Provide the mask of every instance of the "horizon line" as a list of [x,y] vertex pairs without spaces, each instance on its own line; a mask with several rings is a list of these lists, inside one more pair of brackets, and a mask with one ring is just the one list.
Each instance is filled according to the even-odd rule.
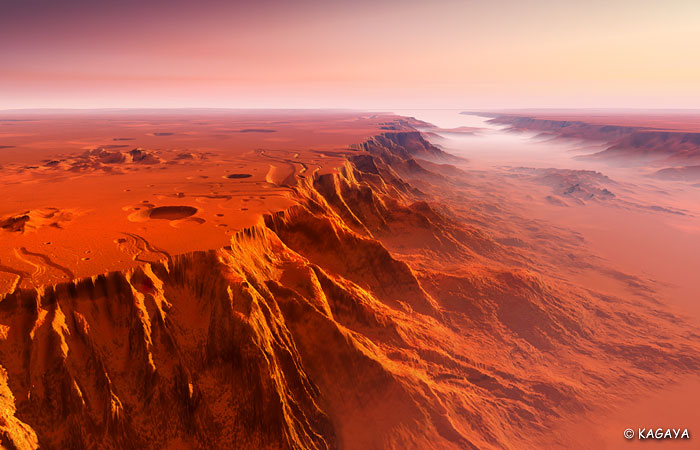
[[460,111],[468,113],[522,111],[605,111],[628,112],[647,111],[682,112],[700,112],[700,107],[577,107],[573,106],[561,107],[536,107],[454,108],[397,107],[364,108],[350,107],[232,107],[210,106],[184,106],[180,107],[168,106],[147,106],[125,107],[40,107],[18,108],[0,108],[0,113],[35,112],[78,112],[101,111],[111,112],[128,111],[332,111],[365,112],[420,111]]

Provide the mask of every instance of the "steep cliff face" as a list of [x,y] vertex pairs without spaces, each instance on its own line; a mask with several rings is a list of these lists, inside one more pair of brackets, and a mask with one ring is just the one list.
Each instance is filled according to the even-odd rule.
[[7,375],[6,370],[0,368],[0,444],[4,448],[10,449],[25,450],[33,449],[37,448],[38,444],[36,433],[26,424],[19,420],[15,417],[16,409],[14,396],[7,383]]
[[660,160],[665,163],[687,164],[700,162],[700,133],[693,133],[647,130],[641,130],[630,134],[615,141],[611,147],[602,152],[596,154],[597,157],[613,159],[638,159],[656,161]]
[[652,175],[660,179],[669,180],[694,181],[700,181],[700,165],[689,166],[674,168],[666,168],[657,171]]
[[521,116],[495,115],[489,122],[497,124],[507,125],[514,130],[528,130],[554,134],[570,138],[581,138],[611,141],[627,136],[643,129],[639,127],[612,125],[591,124],[584,121],[572,120],[555,120]]
[[[369,140],[337,173],[306,178],[294,187],[297,204],[233,235],[229,247],[178,255],[128,271],[105,274],[34,290],[18,290],[0,300],[0,403],[0,439],[8,448],[139,448],[393,449],[540,448],[536,438],[546,435],[552,418],[584,411],[648,384],[671,380],[660,367],[682,373],[700,369],[696,336],[671,314],[656,314],[656,305],[612,298],[508,262],[528,260],[497,243],[487,231],[468,226],[406,180],[416,178],[428,183],[450,183],[443,175],[428,170],[416,157],[441,156],[416,134],[400,132]],[[412,265],[412,261],[435,261],[432,267]]]
[[455,160],[459,158],[444,152],[426,140],[420,132],[416,131],[400,131],[398,132],[384,133],[368,140],[359,145],[358,148],[366,151],[371,154],[377,155],[394,162],[402,161],[407,163],[414,158],[450,160]]
[[591,156],[595,158],[614,160],[618,162],[637,163],[660,163],[690,164],[700,162],[700,133],[687,131],[665,130],[648,127],[617,125],[607,125],[571,120],[554,120],[522,116],[496,115],[490,121],[491,123],[507,125],[513,130],[524,130],[535,131],[567,138],[571,138],[604,141],[610,143],[608,148]]

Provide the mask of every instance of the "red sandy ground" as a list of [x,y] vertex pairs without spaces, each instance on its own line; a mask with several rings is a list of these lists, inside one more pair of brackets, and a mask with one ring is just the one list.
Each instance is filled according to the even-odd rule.
[[[335,112],[161,112],[35,115],[5,113],[0,128],[0,185],[2,189],[0,263],[0,443],[25,448],[79,448],[99,441],[101,448],[227,448],[464,449],[620,448],[624,438],[575,428],[578,423],[700,370],[700,347],[694,325],[668,305],[665,288],[639,268],[605,252],[611,240],[588,241],[577,229],[575,205],[600,207],[606,194],[590,174],[556,174],[543,180],[536,174],[514,179],[499,173],[467,172],[461,162],[441,153],[410,129],[411,122],[394,116]],[[587,191],[571,198],[571,215],[545,198],[572,179],[583,176]],[[615,210],[643,215],[630,200]],[[624,242],[616,250],[633,252],[633,243]]]
[[[0,179],[4,199],[0,205],[0,218],[30,216],[23,233],[4,233],[0,245],[0,265],[13,269],[0,272],[0,292],[6,292],[16,287],[38,286],[132,267],[140,261],[158,260],[164,255],[226,246],[233,231],[256,224],[263,213],[280,210],[292,204],[286,185],[305,175],[330,172],[343,163],[342,151],[376,133],[386,117],[371,118],[348,113],[228,112],[217,113],[195,112],[184,113],[52,115],[10,114],[11,121],[0,119],[0,145],[10,147],[0,150]],[[139,148],[153,156],[154,160],[109,162],[109,156],[90,156],[85,153],[100,148],[113,155]],[[166,206],[197,208],[194,215],[176,211],[161,218],[148,216],[149,210]],[[252,175],[247,178],[229,179],[230,174]]]

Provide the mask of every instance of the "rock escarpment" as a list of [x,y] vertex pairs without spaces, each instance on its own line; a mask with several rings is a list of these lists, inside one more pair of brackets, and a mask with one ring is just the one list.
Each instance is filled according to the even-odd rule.
[[513,131],[532,131],[567,138],[603,141],[608,143],[608,147],[604,150],[591,155],[589,157],[627,164],[681,165],[696,164],[700,161],[700,132],[659,129],[652,127],[617,125],[609,125],[573,120],[555,120],[525,116],[509,115],[483,114],[493,118],[488,121],[492,123],[506,125]]
[[598,403],[618,399],[631,390],[671,380],[668,367],[679,373],[700,369],[697,337],[671,314],[656,314],[659,306],[610,297],[542,273],[527,256],[498,243],[486,229],[474,228],[429,192],[459,186],[455,180],[417,158],[440,159],[443,155],[416,133],[383,134],[360,145],[336,173],[308,177],[292,188],[298,204],[263,218],[258,225],[236,232],[229,247],[178,255],[128,271],[109,273],[34,290],[17,290],[0,300],[0,396],[4,414],[0,419],[0,437],[7,448],[143,448],[396,449],[540,448],[536,438],[547,435],[552,419],[589,410]]

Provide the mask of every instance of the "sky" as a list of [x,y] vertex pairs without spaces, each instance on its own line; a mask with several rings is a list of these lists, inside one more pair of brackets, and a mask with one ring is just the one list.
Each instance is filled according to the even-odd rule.
[[0,0],[0,109],[25,108],[190,107],[399,109],[403,108],[456,108],[473,109],[566,107],[603,108],[700,108],[700,0],[585,0],[493,0],[489,1],[453,0],[261,0],[253,1],[197,0]]

